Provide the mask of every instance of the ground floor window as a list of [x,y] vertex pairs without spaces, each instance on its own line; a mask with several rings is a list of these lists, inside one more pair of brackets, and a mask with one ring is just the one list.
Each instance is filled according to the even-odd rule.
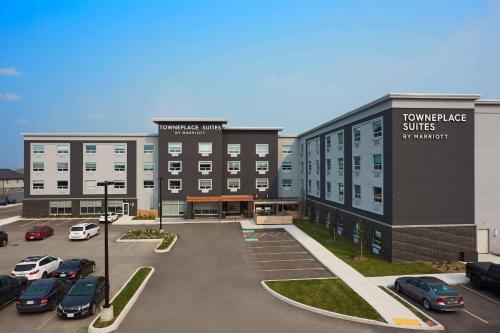
[[163,201],[162,204],[162,212],[163,216],[181,216],[185,214],[186,212],[186,206],[187,206],[185,201]]
[[343,222],[341,218],[339,217],[338,216],[337,225],[337,233],[338,235],[342,235],[343,229]]
[[325,220],[325,225],[328,229],[330,228],[331,220],[331,216],[330,212],[327,212]]
[[197,215],[217,215],[218,213],[218,203],[194,203],[193,206],[194,214]]
[[315,222],[319,223],[320,219],[320,212],[319,208],[316,208],[315,211]]
[[376,230],[374,230],[373,235],[373,246],[379,248],[379,249],[382,248],[382,233],[380,231]]
[[357,222],[356,221],[354,225],[353,236],[353,241],[356,243],[358,243],[360,235],[360,224]]
[[80,201],[80,214],[83,215],[98,215],[98,214],[102,213],[102,201],[100,200],[90,200],[88,201]]
[[118,214],[123,214],[123,201],[121,200],[109,200],[108,203],[108,212],[112,212]]
[[49,205],[50,207],[50,215],[71,215],[72,213],[72,201],[68,201],[64,200],[66,201],[50,201]]
[[241,209],[241,205],[240,202],[227,202],[227,213],[230,214],[239,214]]

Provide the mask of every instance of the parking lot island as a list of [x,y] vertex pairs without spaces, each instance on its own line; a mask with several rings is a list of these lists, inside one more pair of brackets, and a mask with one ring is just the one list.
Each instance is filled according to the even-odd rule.
[[156,229],[138,229],[134,230],[131,230],[119,237],[116,242],[120,243],[127,242],[158,242],[157,246],[155,247],[154,252],[159,253],[164,253],[169,252],[173,247],[178,239],[177,235],[160,230]]

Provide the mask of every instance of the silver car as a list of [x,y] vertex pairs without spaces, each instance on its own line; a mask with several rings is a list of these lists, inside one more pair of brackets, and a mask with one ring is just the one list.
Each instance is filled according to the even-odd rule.
[[434,277],[400,277],[395,282],[395,291],[404,293],[422,303],[425,309],[430,310],[430,309],[446,311],[454,311],[462,309],[464,306],[464,298],[456,291],[442,280]]

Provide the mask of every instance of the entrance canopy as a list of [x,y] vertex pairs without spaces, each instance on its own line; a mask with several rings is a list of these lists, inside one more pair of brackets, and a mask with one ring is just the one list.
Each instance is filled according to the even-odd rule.
[[254,200],[252,195],[223,195],[219,196],[205,196],[201,197],[193,196],[187,196],[186,199],[187,202],[199,203],[206,202],[250,202]]

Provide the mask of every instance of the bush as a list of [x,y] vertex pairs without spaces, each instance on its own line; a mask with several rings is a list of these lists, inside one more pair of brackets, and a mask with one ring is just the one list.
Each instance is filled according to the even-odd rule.
[[167,234],[163,240],[157,247],[158,250],[164,250],[168,248],[173,241],[175,237],[174,234],[168,233]]
[[163,230],[156,229],[152,229],[148,228],[149,229],[143,229],[131,230],[124,234],[121,238],[124,239],[161,239],[165,237],[169,234]]

